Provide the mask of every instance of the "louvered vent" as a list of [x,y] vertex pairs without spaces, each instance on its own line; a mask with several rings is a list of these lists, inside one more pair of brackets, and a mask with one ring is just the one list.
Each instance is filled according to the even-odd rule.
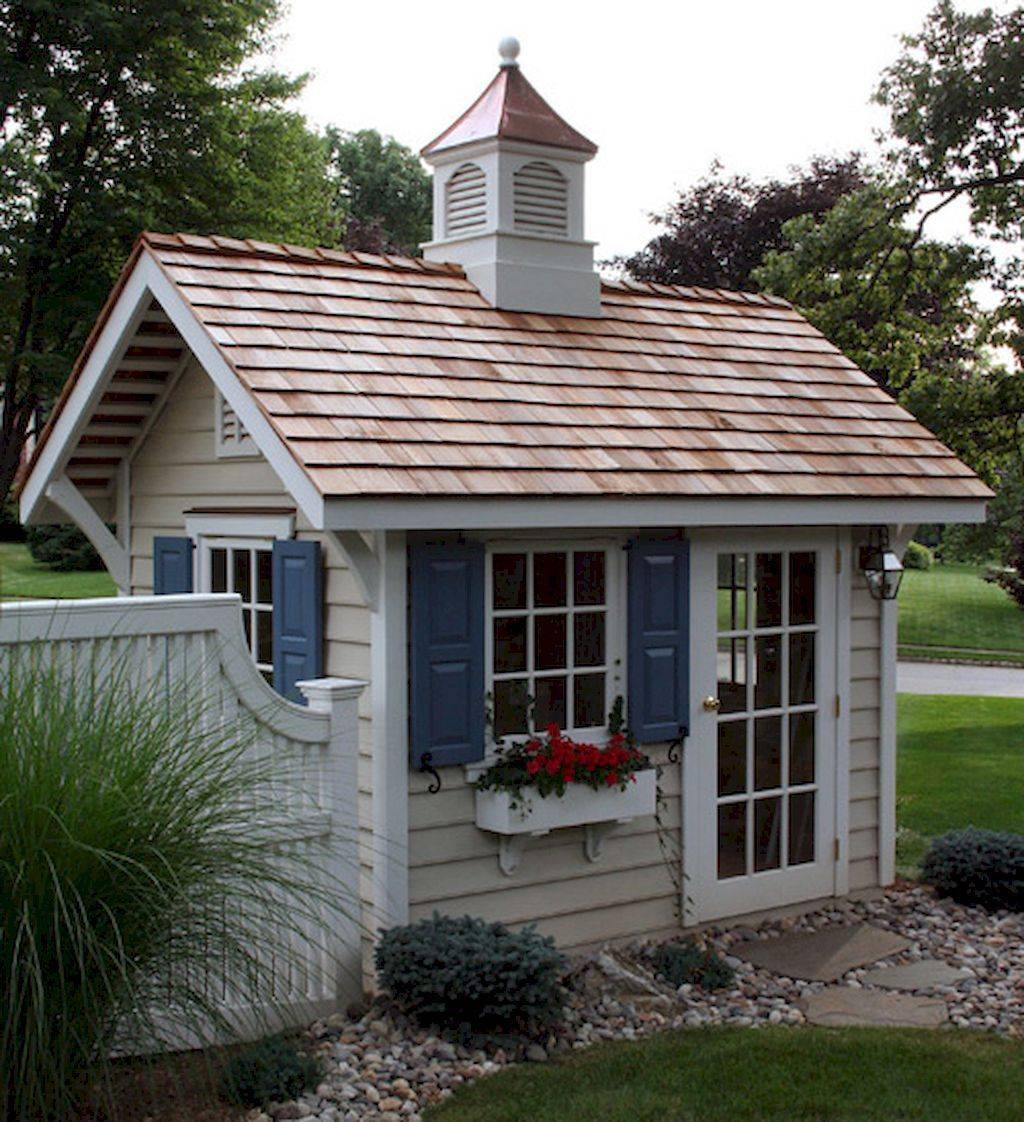
[[537,233],[568,236],[568,186],[566,178],[553,166],[545,162],[535,161],[524,165],[513,174],[513,196],[514,224],[516,229]]
[[445,187],[445,234],[449,237],[467,233],[484,226],[486,218],[486,178],[482,168],[472,163],[467,163],[458,168],[448,180]]
[[257,454],[255,443],[231,406],[221,394],[216,393],[216,448],[218,456],[251,456]]

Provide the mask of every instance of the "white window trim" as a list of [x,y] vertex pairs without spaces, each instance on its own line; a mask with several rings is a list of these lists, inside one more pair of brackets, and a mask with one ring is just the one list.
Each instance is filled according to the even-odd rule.
[[[235,458],[258,459],[261,455],[253,437],[246,428],[238,414],[219,390],[214,389],[214,415],[215,451],[218,458]],[[229,408],[234,416],[235,434],[230,437],[226,436],[224,429],[224,410]]]
[[[563,537],[526,536],[486,542],[485,595],[485,691],[493,697],[493,554],[509,552],[571,552],[581,550],[603,550],[606,555],[606,604],[605,714],[609,712],[616,697],[620,695],[626,698],[627,664],[626,640],[627,628],[626,566],[624,552],[625,538],[591,538],[571,539]],[[496,744],[488,738],[484,759],[465,765],[466,779],[473,780],[494,761]],[[566,728],[569,735],[598,744],[606,743],[609,736],[606,725],[587,729]],[[501,740],[502,745],[522,740],[527,734],[511,734]],[[531,608],[526,614],[532,620],[534,612]],[[573,641],[571,625],[567,642]],[[570,616],[574,609],[567,607]]]
[[[193,553],[193,587],[202,592],[209,591],[211,582],[210,551],[215,548],[245,548],[257,550],[272,548],[274,540],[286,540],[294,537],[295,517],[293,512],[263,513],[239,511],[239,512],[216,512],[185,514],[186,535],[196,543]],[[256,662],[254,646],[251,651],[255,663],[262,671],[272,666]],[[250,642],[255,643],[254,635]]]
[[295,516],[294,512],[264,513],[240,511],[236,513],[227,511],[185,514],[186,534],[199,545],[199,539],[213,537],[242,538],[256,538],[274,540],[286,540],[292,538],[295,532]]

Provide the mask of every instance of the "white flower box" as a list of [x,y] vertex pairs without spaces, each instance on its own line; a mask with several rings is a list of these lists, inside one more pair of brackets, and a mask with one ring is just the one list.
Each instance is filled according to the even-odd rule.
[[583,784],[569,783],[562,797],[552,794],[542,798],[534,789],[527,788],[516,806],[512,805],[516,798],[508,791],[480,790],[476,791],[476,823],[478,827],[499,835],[499,860],[503,872],[510,875],[517,867],[525,841],[530,837],[542,836],[554,829],[581,826],[586,827],[585,853],[589,861],[598,860],[603,839],[615,826],[655,812],[657,793],[655,768],[635,772],[635,782],[630,782],[625,790],[614,787],[596,790]]

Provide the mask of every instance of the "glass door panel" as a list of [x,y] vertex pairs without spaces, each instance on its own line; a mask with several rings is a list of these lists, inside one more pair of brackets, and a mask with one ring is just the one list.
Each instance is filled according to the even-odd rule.
[[717,782],[716,787],[717,877],[721,881],[808,865],[818,860],[819,764],[816,748],[821,699],[818,687],[818,553],[808,550],[720,552],[716,556],[717,682]]

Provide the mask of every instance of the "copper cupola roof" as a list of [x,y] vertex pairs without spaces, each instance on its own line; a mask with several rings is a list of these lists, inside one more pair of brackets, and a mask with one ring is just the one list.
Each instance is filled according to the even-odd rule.
[[503,40],[501,48],[503,62],[496,76],[467,110],[445,130],[420,151],[425,156],[476,141],[497,138],[520,141],[595,154],[598,147],[570,125],[552,109],[523,75],[516,60],[520,45],[513,39]]

